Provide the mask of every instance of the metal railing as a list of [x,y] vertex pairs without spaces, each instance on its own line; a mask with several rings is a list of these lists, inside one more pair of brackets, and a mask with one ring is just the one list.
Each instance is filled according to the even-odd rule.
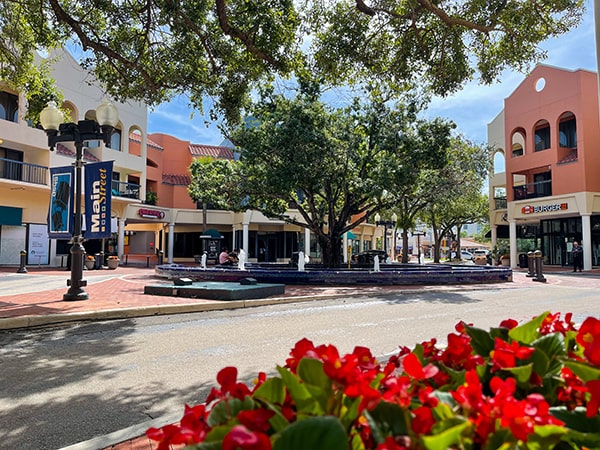
[[111,186],[113,196],[125,197],[126,198],[139,199],[140,189],[140,185],[127,182],[122,182],[113,180]]
[[47,185],[48,168],[44,166],[1,158],[0,159],[0,178],[13,180],[36,184],[43,185]]
[[514,197],[515,200],[521,200],[535,198],[546,197],[552,195],[552,180],[547,180],[538,182],[529,183],[513,187]]

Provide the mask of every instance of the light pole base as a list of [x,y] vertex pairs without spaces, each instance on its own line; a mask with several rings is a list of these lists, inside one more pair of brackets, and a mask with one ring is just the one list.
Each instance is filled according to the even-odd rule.
[[68,292],[63,295],[63,301],[77,301],[88,300],[89,296],[87,292],[81,288],[79,289],[69,290]]

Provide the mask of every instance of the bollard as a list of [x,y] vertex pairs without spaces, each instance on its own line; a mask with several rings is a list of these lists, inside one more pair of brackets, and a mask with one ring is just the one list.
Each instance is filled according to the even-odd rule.
[[164,252],[165,251],[159,250],[158,253],[158,265],[162,265],[163,264]]
[[534,252],[535,266],[535,270],[536,274],[534,278],[531,280],[541,282],[545,282],[547,281],[544,276],[542,267],[543,263],[542,258],[542,253],[539,249]]
[[28,273],[28,272],[25,266],[26,266],[26,261],[27,253],[25,250],[21,250],[23,251],[20,251],[20,266],[18,270],[17,269],[17,273]]
[[528,258],[528,272],[526,276],[529,277],[534,277],[536,273],[535,270],[535,263],[534,252],[530,250],[527,254]]

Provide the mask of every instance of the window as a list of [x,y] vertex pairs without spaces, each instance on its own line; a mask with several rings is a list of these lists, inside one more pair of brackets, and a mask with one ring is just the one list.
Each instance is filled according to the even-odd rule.
[[550,127],[547,121],[541,121],[537,125],[535,133],[535,151],[539,151],[551,148],[550,147]]
[[18,123],[18,96],[2,91],[0,94],[0,119]]
[[121,130],[115,128],[111,137],[111,141],[109,147],[114,150],[119,151],[121,151]]
[[514,144],[512,150],[512,157],[521,156],[524,154],[523,147],[519,144]]
[[573,148],[577,148],[576,121],[574,116],[570,116],[567,120],[562,120],[559,125],[559,143],[560,147]]

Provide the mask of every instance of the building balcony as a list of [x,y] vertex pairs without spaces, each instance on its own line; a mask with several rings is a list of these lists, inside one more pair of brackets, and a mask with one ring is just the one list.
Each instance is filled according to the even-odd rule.
[[48,167],[1,158],[0,159],[0,179],[5,179],[41,185],[48,185]]
[[115,196],[140,200],[140,185],[132,183],[113,180],[111,187],[112,191],[112,195]]
[[541,182],[528,183],[521,185],[513,187],[514,199],[516,201],[536,198],[547,197],[552,195],[552,180],[539,181]]

